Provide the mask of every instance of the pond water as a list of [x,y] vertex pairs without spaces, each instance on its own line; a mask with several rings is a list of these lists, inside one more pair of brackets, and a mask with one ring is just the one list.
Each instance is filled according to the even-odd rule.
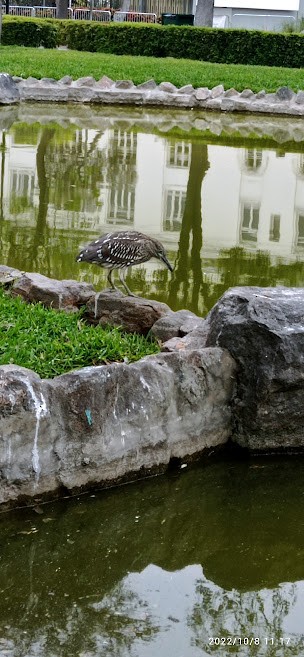
[[303,607],[304,595],[304,521],[303,502],[304,460],[261,458],[239,461],[221,457],[195,467],[119,488],[46,505],[2,515],[0,522],[0,657],[156,657],[193,657],[237,655],[243,657],[287,657],[304,655]]
[[[208,655],[274,657],[304,656],[303,606],[304,602],[304,458],[232,460],[222,456],[197,466],[128,486],[2,515],[0,521],[0,657],[200,657]],[[74,262],[80,247],[106,231],[129,228],[143,231],[162,240],[175,267],[173,276],[153,260],[131,271],[127,282],[134,292],[167,302],[173,309],[187,308],[204,315],[228,287],[235,285],[271,285],[304,286],[304,138],[302,123],[280,119],[238,117],[236,128],[228,117],[191,112],[35,106],[0,109],[0,262],[22,270],[39,272],[51,277],[87,280],[100,289],[106,284],[103,270]]]
[[131,270],[127,283],[135,293],[167,302],[174,309],[187,308],[204,316],[228,287],[236,285],[275,285],[300,286],[304,285],[304,134],[301,140],[301,124],[294,120],[255,118],[254,127],[247,117],[239,118],[237,129],[227,122],[227,117],[171,110],[164,112],[111,108],[35,106],[29,104],[17,109],[0,109],[0,262],[27,271],[34,271],[56,278],[71,278],[93,282],[98,290],[106,285],[106,272],[97,267],[75,262],[75,257],[82,246],[109,230],[136,229],[157,237],[162,241],[175,268],[173,275],[155,260]]

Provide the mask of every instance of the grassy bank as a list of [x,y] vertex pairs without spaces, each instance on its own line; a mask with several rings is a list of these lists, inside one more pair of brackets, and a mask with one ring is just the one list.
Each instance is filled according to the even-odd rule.
[[69,314],[46,308],[39,304],[27,304],[18,297],[12,297],[0,289],[0,365],[13,363],[33,370],[43,378],[50,378],[82,367],[108,363],[114,361],[135,361],[146,355],[160,351],[157,344],[148,339],[136,334],[127,334],[115,328],[106,328],[90,326],[82,320],[81,313]]
[[71,75],[73,79],[90,75],[97,80],[106,75],[114,80],[125,79],[131,79],[137,85],[153,77],[156,82],[169,81],[179,87],[190,83],[195,87],[206,86],[210,88],[221,83],[226,89],[233,87],[239,91],[249,87],[255,92],[264,89],[268,92],[274,92],[281,86],[288,86],[296,91],[304,88],[304,69],[294,69],[270,67],[237,65],[217,64],[183,59],[125,56],[62,50],[47,50],[8,46],[1,46],[0,51],[0,70],[14,75],[18,75],[25,78],[31,76],[39,78],[48,77],[59,79],[65,75]]

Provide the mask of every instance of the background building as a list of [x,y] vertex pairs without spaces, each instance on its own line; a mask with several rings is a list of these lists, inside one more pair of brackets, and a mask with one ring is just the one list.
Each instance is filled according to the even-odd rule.
[[219,19],[225,20],[225,27],[271,30],[281,30],[285,23],[294,24],[304,17],[304,0],[214,0],[214,24],[216,25]]

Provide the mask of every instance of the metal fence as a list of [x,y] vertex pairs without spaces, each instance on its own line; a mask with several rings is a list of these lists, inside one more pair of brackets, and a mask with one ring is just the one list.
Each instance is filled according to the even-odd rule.
[[[27,17],[48,18],[56,18],[56,7],[28,6],[21,6],[13,5],[9,7],[9,14],[11,15]],[[112,18],[111,11],[100,9],[77,9],[68,9],[68,18],[76,20],[90,20],[102,22],[110,22]],[[122,12],[118,11],[113,14],[113,20],[116,22],[122,22],[126,21],[131,22],[152,23],[156,23],[157,17],[155,13],[132,12]],[[5,14],[5,5],[2,5],[2,13]]]
[[[9,9],[9,13],[10,15],[21,16],[30,17],[35,16],[35,9],[34,7],[24,6],[10,6]],[[5,11],[5,6],[2,6],[2,10],[4,14]]]
[[101,10],[77,9],[71,9],[71,14],[70,18],[74,19],[83,20],[91,20],[96,21],[107,22],[111,21],[111,11]]
[[113,16],[113,22],[121,22],[128,21],[126,22],[156,23],[157,17],[155,13],[128,12],[116,11]]

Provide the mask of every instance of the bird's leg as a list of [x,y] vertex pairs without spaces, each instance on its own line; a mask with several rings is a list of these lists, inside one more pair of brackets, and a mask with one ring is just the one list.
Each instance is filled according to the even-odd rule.
[[115,285],[112,279],[112,275],[113,269],[110,269],[108,274],[107,279],[112,289],[117,291],[118,289]]
[[127,292],[128,295],[131,296],[135,297],[136,295],[131,292],[125,281],[126,269],[120,269],[119,272],[119,277],[120,281]]

